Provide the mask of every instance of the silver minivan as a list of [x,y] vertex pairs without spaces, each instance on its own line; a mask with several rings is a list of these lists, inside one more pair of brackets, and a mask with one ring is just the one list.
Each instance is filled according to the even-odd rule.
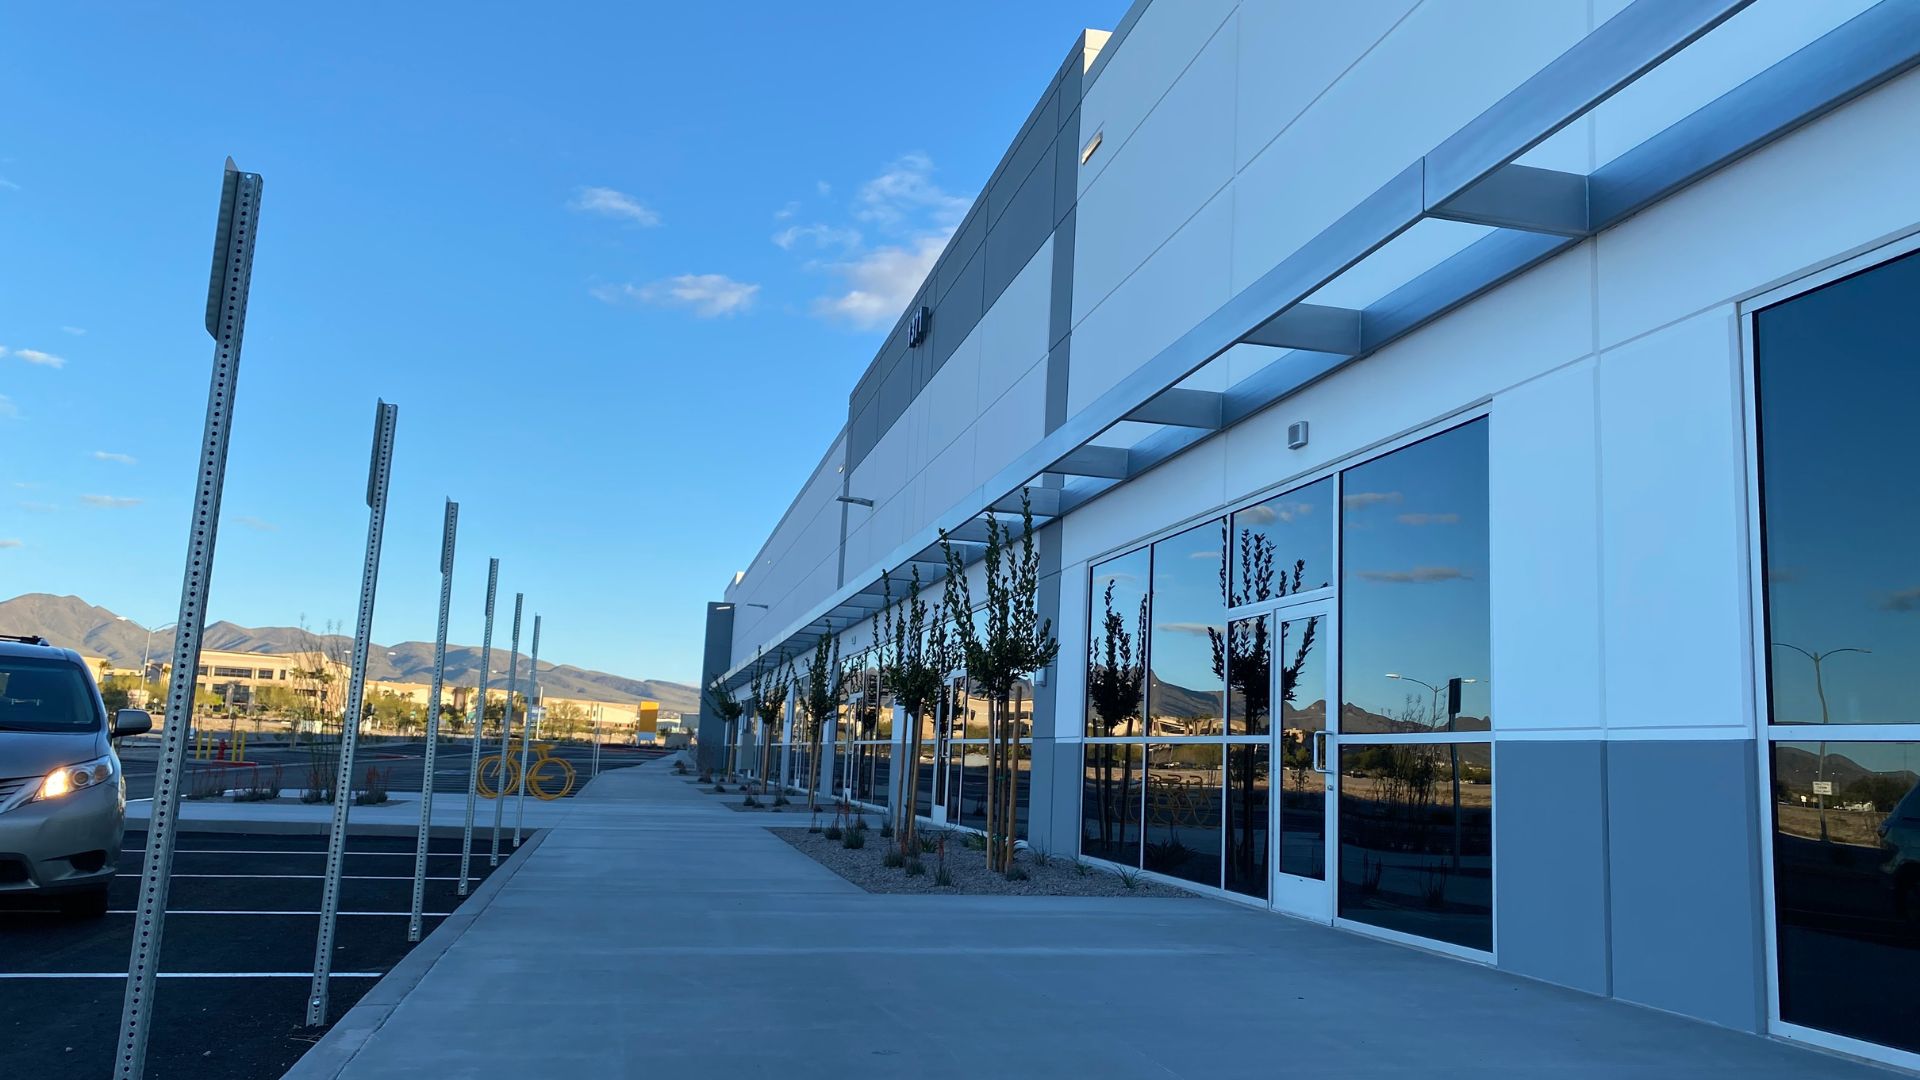
[[100,694],[80,655],[35,637],[0,637],[0,898],[28,894],[47,896],[69,914],[88,916],[104,915],[121,845],[125,812],[125,784],[112,739],[151,731],[151,717],[141,710],[123,709],[110,721]]

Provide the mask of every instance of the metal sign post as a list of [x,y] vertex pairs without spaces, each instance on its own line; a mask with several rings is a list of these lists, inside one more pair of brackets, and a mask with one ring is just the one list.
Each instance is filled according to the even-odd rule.
[[[517,665],[524,594],[516,592],[512,633],[512,649],[506,705],[503,715],[493,822],[490,867],[497,867],[500,863],[501,835],[510,764],[509,744],[514,710],[514,699],[517,688]],[[523,723],[523,739],[526,727]]]
[[470,763],[458,888],[460,898],[468,895],[472,844],[483,728],[491,670],[490,659],[499,559],[490,558],[485,608],[485,630],[481,655],[476,712],[471,728]]
[[356,743],[365,699],[365,684],[398,407],[381,401],[377,403],[374,442],[366,498],[370,510],[369,528],[336,780],[332,794],[332,812],[318,932],[307,1017],[308,1027],[325,1024],[339,900],[339,887],[344,863]]
[[529,745],[532,740],[531,724],[538,699],[538,657],[542,618],[536,613],[533,624],[529,677],[528,682],[528,729],[524,729],[521,743],[519,792],[516,801],[516,816],[513,840],[514,848],[518,848],[521,844],[524,818],[525,798],[528,787]]
[[204,324],[216,343],[191,522],[162,739],[130,952],[115,1073],[123,1080],[141,1080],[144,1064],[170,879],[174,838],[220,510],[263,181],[259,174],[238,172],[230,157],[225,165]]
[[421,937],[423,906],[441,704],[444,682],[447,637],[457,525],[458,504],[449,499],[445,503],[443,541],[440,565],[442,579],[433,676],[430,690],[426,746],[424,750],[421,813],[418,831],[408,934],[408,942],[418,942]]

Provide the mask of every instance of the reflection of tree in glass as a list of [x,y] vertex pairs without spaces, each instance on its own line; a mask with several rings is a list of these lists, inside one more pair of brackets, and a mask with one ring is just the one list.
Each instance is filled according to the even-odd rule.
[[[1129,633],[1126,617],[1113,609],[1114,582],[1109,581],[1104,593],[1103,635],[1090,664],[1088,696],[1096,714],[1097,734],[1109,737],[1131,736],[1140,719],[1144,693],[1144,647],[1148,626],[1148,600],[1143,596],[1139,604],[1136,632]],[[1113,754],[1096,748],[1100,756],[1099,801],[1099,840],[1104,846],[1116,843],[1115,828],[1121,813],[1113,787]],[[1131,786],[1132,754],[1124,754],[1118,796],[1123,802]]]

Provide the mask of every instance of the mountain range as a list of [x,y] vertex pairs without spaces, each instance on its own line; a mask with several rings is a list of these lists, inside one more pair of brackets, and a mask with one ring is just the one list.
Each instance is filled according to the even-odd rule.
[[[137,667],[147,651],[149,634],[144,627],[78,597],[31,593],[0,602],[0,634],[38,634],[54,644],[111,660],[116,666]],[[696,687],[663,680],[634,678],[544,661],[540,665],[540,686],[549,696],[626,703],[648,700],[658,701],[663,710],[691,714],[699,712],[699,693]],[[351,637],[319,634],[292,627],[252,628],[221,620],[204,627],[202,649],[285,654],[305,650],[312,639],[329,655],[343,658],[351,653]],[[376,645],[369,649],[368,678],[377,680],[431,682],[434,648],[432,642],[409,641],[389,646]],[[446,678],[451,685],[475,685],[479,675],[480,647],[448,643]],[[151,634],[152,657],[168,657],[173,644],[173,631],[165,630]],[[491,666],[504,672],[509,655],[503,643],[495,643]]]

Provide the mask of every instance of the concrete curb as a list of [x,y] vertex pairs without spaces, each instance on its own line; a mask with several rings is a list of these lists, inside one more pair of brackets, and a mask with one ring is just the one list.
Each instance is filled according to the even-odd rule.
[[284,1076],[282,1080],[334,1080],[346,1067],[444,954],[464,935],[510,878],[517,874],[535,850],[539,848],[550,830],[536,831],[450,915],[409,952],[356,1003]]

